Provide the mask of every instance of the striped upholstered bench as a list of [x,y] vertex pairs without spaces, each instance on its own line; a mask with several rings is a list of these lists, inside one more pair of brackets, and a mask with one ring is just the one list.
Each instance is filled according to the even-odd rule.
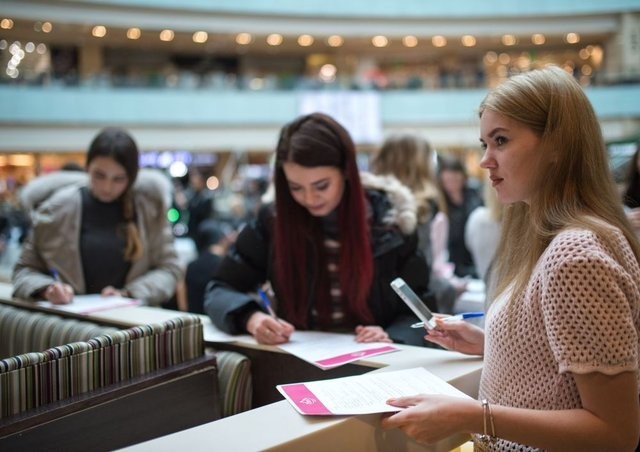
[[27,353],[41,351],[52,347],[78,341],[85,341],[93,337],[103,334],[107,334],[119,331],[118,328],[70,318],[61,317],[57,315],[23,309],[7,305],[0,304],[0,359]]
[[3,418],[38,407],[130,379],[199,357],[204,354],[200,319],[193,316],[176,318],[161,324],[145,325],[97,336],[85,342],[75,342],[50,348],[41,352],[33,352],[0,360],[0,417]]
[[237,414],[251,409],[253,397],[251,371],[251,362],[248,357],[240,353],[232,351],[215,351],[217,363],[218,379],[220,390],[221,417],[225,417]]
[[[71,342],[86,341],[96,336],[119,332],[118,328],[48,313],[23,309],[13,306],[0,304],[0,359],[44,350]],[[228,351],[216,351],[221,402],[221,416],[225,417],[251,409],[252,393],[251,368],[250,361],[244,354]]]
[[[65,449],[81,444],[86,448],[112,449],[148,439],[249,409],[251,401],[250,361],[240,353],[222,351],[209,356],[204,353],[201,320],[196,316],[186,315],[158,324],[145,325],[122,330],[66,318],[0,305],[0,344],[3,353],[19,351],[25,352],[0,360],[0,450],[14,445],[38,447],[55,443]],[[101,430],[89,421],[98,412],[102,418],[113,418],[110,424],[99,423]],[[82,439],[68,440],[68,431],[83,431]],[[69,340],[73,342],[49,347],[42,351],[32,351],[44,344],[60,343]],[[145,400],[144,404],[124,404],[127,399]],[[115,438],[104,439],[106,432],[111,432]],[[196,380],[196,384],[185,385],[186,380]],[[156,405],[156,410],[146,411]],[[86,428],[77,430],[88,422]]]

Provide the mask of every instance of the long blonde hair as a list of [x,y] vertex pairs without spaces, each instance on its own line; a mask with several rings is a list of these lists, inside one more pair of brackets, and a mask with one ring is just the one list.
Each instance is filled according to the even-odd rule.
[[513,283],[514,297],[523,291],[538,260],[553,238],[561,231],[570,227],[588,228],[607,243],[612,243],[611,226],[619,228],[629,242],[638,261],[640,261],[640,244],[626,218],[608,165],[606,149],[597,117],[586,95],[574,78],[558,67],[550,66],[513,77],[489,92],[480,105],[479,115],[489,110],[509,118],[531,129],[541,138],[540,149],[544,156],[537,171],[537,189],[528,204],[519,202],[506,206],[503,221],[503,232],[494,263],[495,290],[494,297],[503,292]]
[[405,133],[388,137],[373,158],[371,164],[371,169],[374,173],[393,175],[411,190],[416,200],[418,218],[421,223],[426,222],[432,215],[432,202],[436,205],[440,211],[444,211],[444,200],[437,186],[432,165],[433,152],[428,141],[414,134]]
[[489,212],[491,219],[497,223],[501,223],[503,218],[504,210],[504,206],[499,200],[496,192],[491,185],[491,180],[487,177],[483,185],[482,193],[483,200]]

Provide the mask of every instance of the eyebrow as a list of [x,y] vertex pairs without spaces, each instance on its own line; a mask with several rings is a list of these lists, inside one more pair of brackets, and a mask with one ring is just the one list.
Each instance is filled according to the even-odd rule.
[[497,133],[502,132],[508,131],[509,130],[503,127],[497,127],[491,131],[488,135],[489,138],[493,138]]
[[[503,127],[497,127],[491,131],[487,136],[489,137],[487,138],[493,138],[497,133],[502,132],[508,132],[508,129]],[[482,143],[485,143],[485,140],[481,137],[479,137],[479,141]]]
[[[328,181],[329,181],[329,178],[323,178],[316,181],[311,182],[310,184],[314,186],[316,186]],[[293,181],[288,181],[289,186],[294,185],[302,185]]]
[[[95,169],[94,171],[96,175],[104,176],[108,177],[109,175],[107,172],[103,171],[100,169]],[[119,178],[124,178],[128,177],[126,173],[122,174],[119,174],[111,177],[118,179]]]

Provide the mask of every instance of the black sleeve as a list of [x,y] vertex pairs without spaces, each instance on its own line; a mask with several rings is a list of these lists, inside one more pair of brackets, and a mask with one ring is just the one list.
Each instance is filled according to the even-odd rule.
[[406,236],[405,243],[401,249],[401,256],[399,260],[398,276],[402,278],[420,297],[433,312],[437,311],[436,299],[429,289],[431,269],[421,250],[417,247],[417,233]]
[[[397,276],[402,278],[416,293],[432,311],[436,313],[436,299],[429,291],[429,281],[431,272],[426,260],[417,246],[417,234],[405,235],[405,242],[399,250],[398,269]],[[400,298],[394,292],[390,295],[394,301],[400,305],[398,314],[385,328],[391,339],[395,342],[418,346],[425,346],[424,330],[410,328],[411,324],[419,321],[413,313]]]
[[204,299],[204,311],[218,328],[230,334],[246,333],[245,328],[246,319],[254,312],[261,309],[254,294],[258,287],[266,281],[269,255],[269,237],[267,228],[258,219],[244,227],[238,236],[235,244],[215,270],[212,280],[207,287]]

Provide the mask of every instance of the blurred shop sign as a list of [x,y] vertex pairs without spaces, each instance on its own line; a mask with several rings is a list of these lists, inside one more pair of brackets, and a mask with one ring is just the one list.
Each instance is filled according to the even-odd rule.
[[348,130],[356,144],[378,144],[383,138],[379,93],[372,92],[328,91],[326,92],[307,92],[300,95],[299,102],[299,113],[304,114],[320,112],[330,115],[340,123]]

